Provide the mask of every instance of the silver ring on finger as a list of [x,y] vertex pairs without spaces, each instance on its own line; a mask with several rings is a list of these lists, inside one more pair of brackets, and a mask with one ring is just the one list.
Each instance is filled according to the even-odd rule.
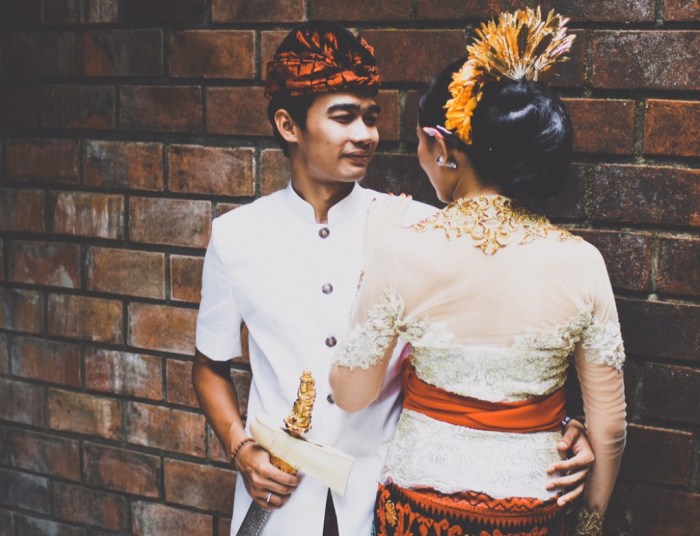
[[269,504],[272,496],[272,491],[270,491],[267,497],[266,502],[268,504]]

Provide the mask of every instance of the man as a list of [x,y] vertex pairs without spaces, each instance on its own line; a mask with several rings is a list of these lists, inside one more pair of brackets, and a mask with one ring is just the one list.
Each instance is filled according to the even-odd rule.
[[[357,182],[363,178],[378,142],[377,123],[379,108],[374,99],[380,85],[372,49],[365,41],[333,23],[318,21],[304,24],[287,35],[267,69],[266,93],[271,99],[268,113],[276,138],[290,160],[292,178],[288,187],[215,219],[204,268],[202,298],[198,320],[193,383],[201,406],[216,433],[231,454],[238,473],[231,534],[236,533],[252,500],[274,511],[262,533],[267,535],[336,534],[355,536],[369,534],[376,486],[384,453],[400,409],[398,398],[400,363],[397,357],[377,400],[366,410],[352,415],[336,408],[326,381],[335,346],[343,340],[362,265],[364,218],[371,201],[382,194],[361,188]],[[317,398],[309,440],[339,448],[355,458],[345,497],[332,493],[318,481],[288,475],[271,465],[268,453],[251,441],[243,426],[235,392],[229,376],[229,361],[241,354],[240,333],[242,321],[248,326],[252,381],[248,411],[249,418],[262,413],[281,419],[290,412],[302,370],[310,369],[317,381]],[[433,208],[413,202],[407,218],[414,221],[433,213]],[[566,461],[562,468],[587,466],[592,455],[584,440],[578,465]],[[563,486],[583,478],[581,473],[562,479]],[[567,444],[573,444],[574,428]]]

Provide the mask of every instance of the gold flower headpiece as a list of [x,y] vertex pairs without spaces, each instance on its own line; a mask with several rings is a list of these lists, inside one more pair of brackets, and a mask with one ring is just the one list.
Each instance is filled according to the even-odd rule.
[[575,35],[566,35],[568,18],[563,18],[552,10],[547,16],[546,21],[542,19],[540,8],[535,9],[528,8],[510,13],[500,13],[497,23],[492,20],[477,29],[475,41],[467,47],[468,59],[459,71],[454,74],[449,88],[452,98],[446,102],[446,129],[453,131],[467,144],[471,144],[471,120],[475,109],[482,96],[484,84],[491,81],[497,81],[503,78],[537,80],[540,73],[547,71],[555,62],[567,60],[563,56],[571,48]]

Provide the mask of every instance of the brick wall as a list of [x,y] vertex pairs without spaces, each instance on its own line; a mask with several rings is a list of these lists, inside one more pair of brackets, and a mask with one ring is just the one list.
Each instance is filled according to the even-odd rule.
[[[288,177],[286,162],[270,136],[261,89],[265,63],[290,27],[311,17],[336,19],[358,29],[375,45],[385,86],[379,97],[383,111],[380,149],[365,183],[381,189],[412,192],[423,201],[435,199],[414,158],[417,89],[434,71],[462,52],[469,29],[483,16],[531,2],[450,0],[267,0],[1,0],[0,5],[0,484],[0,535],[225,535],[228,527],[235,475],[197,407],[189,381],[202,259],[213,217],[281,187]],[[572,56],[553,81],[563,91],[576,127],[576,163],[569,188],[545,209],[555,219],[576,229],[604,252],[616,292],[629,359],[626,371],[630,418],[629,443],[609,522],[609,535],[687,535],[700,525],[700,76],[700,6],[696,0],[548,1],[570,16],[578,36]],[[232,370],[245,402],[250,370],[243,359]]]

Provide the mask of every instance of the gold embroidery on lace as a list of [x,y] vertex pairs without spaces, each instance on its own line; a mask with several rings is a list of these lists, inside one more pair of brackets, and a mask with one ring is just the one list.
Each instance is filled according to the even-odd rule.
[[512,243],[527,244],[539,238],[546,238],[550,232],[559,234],[560,241],[580,238],[554,225],[544,216],[536,214],[506,197],[497,195],[472,198],[460,198],[432,217],[413,225],[412,229],[422,232],[431,229],[443,229],[448,239],[459,238],[463,236],[471,236],[475,246],[480,248],[486,255],[493,255],[500,249]]

